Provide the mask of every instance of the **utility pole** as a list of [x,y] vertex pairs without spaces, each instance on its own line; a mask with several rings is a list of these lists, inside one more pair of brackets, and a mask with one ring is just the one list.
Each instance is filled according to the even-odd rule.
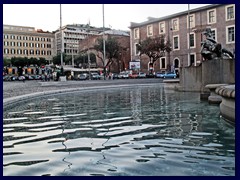
[[106,67],[105,60],[105,29],[104,25],[105,27],[104,23],[105,25],[104,16],[104,4],[102,5],[103,17],[103,58],[104,72],[104,80],[106,80],[106,68],[105,65]]

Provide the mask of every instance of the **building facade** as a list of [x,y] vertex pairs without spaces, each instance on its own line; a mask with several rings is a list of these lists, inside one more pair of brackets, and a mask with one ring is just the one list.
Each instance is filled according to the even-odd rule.
[[81,45],[81,40],[83,40],[92,35],[97,35],[103,31],[103,30],[104,29],[100,28],[93,27],[87,24],[71,24],[73,25],[68,25],[61,27],[62,31],[59,31],[59,29],[53,32],[55,39],[55,54],[57,54],[61,53],[61,49],[62,47],[62,52],[66,54],[67,55],[71,55],[75,56],[79,54],[79,48]]
[[44,31],[40,29],[35,30],[35,28],[33,27],[21,26],[7,25],[3,25],[3,57],[9,59],[13,57],[23,57],[32,58],[30,57],[37,58],[44,58],[47,60],[51,61],[53,56],[54,56],[54,37],[52,33],[47,31]]
[[222,47],[228,49],[235,54],[235,4],[218,4],[216,5],[210,5],[199,8],[189,10],[179,13],[159,18],[150,18],[146,21],[141,23],[131,23],[130,27],[131,33],[131,61],[141,61],[141,70],[145,72],[149,72],[149,58],[145,55],[139,56],[139,52],[137,52],[136,44],[148,37],[157,37],[161,35],[165,35],[166,40],[169,40],[172,46],[172,52],[167,53],[157,61],[155,63],[153,68],[155,72],[159,71],[161,72],[179,70],[179,67],[196,66],[200,65],[203,59],[200,53],[201,49],[201,43],[204,39],[202,34],[206,28],[211,28],[212,33],[214,38],[217,42],[221,43]]

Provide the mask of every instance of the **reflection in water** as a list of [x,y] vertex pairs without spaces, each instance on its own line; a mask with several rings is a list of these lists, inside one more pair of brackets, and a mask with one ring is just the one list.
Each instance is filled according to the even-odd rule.
[[[66,159],[67,157],[66,156],[61,160],[65,163],[67,163],[68,168],[64,169],[64,171],[62,172],[64,172],[69,169],[71,169],[71,167],[72,163],[67,161]],[[68,156],[70,156],[70,150],[69,152],[65,143],[68,139],[67,134],[64,141],[62,141],[62,145],[63,145],[66,152],[68,151]],[[63,128],[62,129],[62,134],[64,134],[64,131],[65,127],[64,129],[65,124],[60,126]],[[64,121],[64,118],[63,119]]]
[[4,107],[3,122],[3,174],[15,176],[24,175],[35,175],[68,176],[91,175],[95,176],[106,175],[118,176],[126,175],[183,176],[206,176],[235,175],[235,128],[227,125],[220,119],[218,106],[212,106],[200,101],[198,93],[185,93],[166,90],[160,85],[144,87],[124,88],[120,90],[102,90],[60,95],[56,95],[52,97],[39,98],[9,107]]

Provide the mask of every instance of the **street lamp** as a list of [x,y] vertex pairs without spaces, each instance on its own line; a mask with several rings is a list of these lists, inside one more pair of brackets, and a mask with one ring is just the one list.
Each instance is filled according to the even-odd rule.
[[90,21],[88,24],[87,37],[88,51],[87,49],[88,61],[89,75],[89,80],[91,80],[90,67],[90,60],[89,47],[89,31]]
[[105,30],[104,25],[105,27],[104,22],[105,24],[104,19],[104,4],[102,5],[103,17],[103,58],[104,72],[104,80],[106,80],[106,74],[105,59]]
[[61,3],[60,6],[60,40],[61,44],[60,42],[61,46],[60,44],[61,52],[61,66],[63,66],[63,53],[62,48],[63,50],[62,41],[62,16]]

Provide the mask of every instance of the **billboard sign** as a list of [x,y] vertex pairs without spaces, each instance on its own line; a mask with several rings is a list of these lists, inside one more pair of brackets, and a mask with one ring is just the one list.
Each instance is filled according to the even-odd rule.
[[136,69],[140,69],[140,61],[130,61],[129,64],[129,69],[133,69],[132,70]]

